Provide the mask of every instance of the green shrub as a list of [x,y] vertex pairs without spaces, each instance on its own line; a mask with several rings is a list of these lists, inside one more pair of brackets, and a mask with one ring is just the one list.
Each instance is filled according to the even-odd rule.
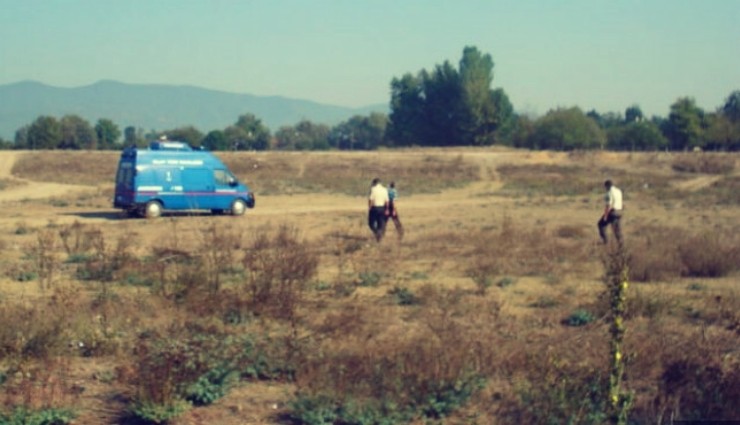
[[288,404],[290,412],[287,416],[292,422],[301,425],[329,425],[334,424],[338,417],[337,411],[338,407],[332,400],[325,396],[313,396],[299,395]]
[[39,410],[32,410],[22,407],[16,407],[13,411],[8,414],[4,414],[0,413],[0,424],[5,425],[63,425],[70,424],[76,415],[71,410],[54,408]]
[[15,280],[19,282],[26,282],[33,281],[37,279],[38,279],[38,275],[39,274],[34,271],[26,270],[21,270],[17,272],[15,276]]
[[403,306],[418,304],[419,300],[412,291],[405,287],[396,286],[387,292],[392,296],[398,305],[405,305]]
[[701,283],[697,282],[691,282],[687,287],[688,290],[693,291],[702,291],[706,290],[707,286]]
[[427,394],[421,394],[418,404],[418,408],[425,417],[439,419],[447,416],[464,405],[473,394],[484,387],[485,383],[485,379],[480,376],[474,375],[463,377],[452,383],[440,382]]
[[364,399],[360,401],[350,397],[338,402],[325,395],[311,395],[301,394],[289,403],[290,412],[287,417],[294,423],[304,425],[351,424],[364,425],[390,425],[410,422],[415,417],[423,417],[429,419],[440,419],[448,416],[466,403],[470,397],[484,386],[486,380],[476,375],[471,375],[451,383],[441,382],[431,383],[424,391],[415,393],[406,405],[402,405],[387,399]]
[[517,417],[514,422],[502,422],[505,423],[560,424],[580,424],[599,425],[607,422],[606,407],[607,409],[605,389],[607,380],[596,373],[588,376],[568,375],[561,371],[556,374],[548,375],[547,382],[526,381],[518,384],[517,393],[519,404],[518,409],[521,413]]
[[121,282],[126,285],[150,287],[154,286],[154,282],[151,276],[143,275],[138,272],[131,272],[126,274]]
[[358,286],[365,287],[374,287],[378,285],[381,280],[382,276],[379,272],[361,272],[359,275],[359,279]]
[[85,253],[71,253],[65,261],[65,263],[70,264],[76,264],[85,263],[91,260],[91,256],[89,254]]
[[226,395],[231,386],[238,380],[239,374],[231,368],[223,367],[218,367],[208,371],[187,389],[187,394],[186,399],[197,406],[209,405]]
[[486,294],[487,290],[494,284],[490,276],[480,275],[471,276],[476,285],[476,293],[481,296]]
[[500,280],[496,282],[496,286],[503,288],[510,286],[516,283],[516,279],[512,277],[507,277],[500,278]]
[[584,326],[594,321],[595,319],[593,315],[589,311],[582,309],[577,309],[562,322],[566,325],[575,327]]
[[28,234],[31,230],[27,224],[23,223],[18,223],[14,232],[15,235],[23,235]]
[[184,400],[176,399],[164,404],[160,404],[146,401],[137,401],[129,408],[129,416],[133,419],[145,424],[166,424],[191,408],[191,404]]
[[557,300],[548,296],[542,296],[528,306],[538,308],[543,308],[543,309],[556,307],[559,304]]

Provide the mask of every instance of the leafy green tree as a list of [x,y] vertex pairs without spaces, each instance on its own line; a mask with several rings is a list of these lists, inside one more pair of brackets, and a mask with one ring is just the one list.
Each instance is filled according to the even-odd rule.
[[199,130],[192,126],[184,126],[163,132],[164,136],[165,134],[169,140],[181,141],[190,145],[196,147],[200,146],[204,136]]
[[95,126],[95,132],[97,136],[98,144],[98,149],[113,149],[117,148],[118,141],[121,136],[121,132],[116,124],[111,119],[99,119]]
[[13,149],[14,147],[14,143],[8,140],[2,139],[4,138],[0,137],[0,149],[2,150],[6,150]]
[[477,48],[469,46],[464,49],[462,58],[459,65],[459,71],[462,94],[461,116],[460,120],[462,144],[469,145],[492,145],[495,141],[495,134],[504,124],[512,122],[513,108],[503,89],[490,90],[493,79],[493,73],[494,63],[490,55],[479,52]]
[[315,124],[307,120],[303,120],[294,126],[283,126],[276,132],[275,137],[276,148],[283,150],[322,150],[329,149],[328,137],[330,132],[330,128],[323,124]]
[[633,105],[625,109],[625,123],[632,123],[642,121],[644,117],[641,108],[637,105]]
[[421,137],[425,123],[424,116],[424,100],[423,87],[420,78],[408,73],[401,78],[393,78],[391,85],[391,111],[386,136],[390,144],[397,146],[408,146],[417,145],[422,143]]
[[463,94],[461,88],[459,72],[447,60],[441,65],[437,65],[432,73],[422,72],[425,101],[424,109],[426,124],[422,133],[426,145],[439,146],[461,145],[467,142],[463,136]]
[[213,130],[206,135],[202,142],[202,146],[209,150],[214,151],[220,151],[229,149],[229,144],[226,136],[224,132],[220,130]]
[[422,70],[415,76],[406,73],[401,79],[394,78],[391,83],[391,111],[386,139],[390,145],[399,146],[421,145],[428,146],[472,145],[490,145],[507,137],[514,129],[514,119],[513,108],[503,89],[491,90],[494,63],[490,55],[481,53],[476,47],[466,46],[457,69],[448,61],[434,67],[432,71]]
[[736,90],[731,93],[728,97],[722,109],[722,114],[728,119],[733,122],[737,122],[740,121],[740,90]]
[[228,127],[224,132],[231,148],[235,150],[265,150],[269,148],[270,140],[271,136],[268,128],[257,118],[252,114],[246,114],[239,117],[235,125]]
[[591,110],[585,115],[594,120],[598,124],[601,129],[608,130],[623,125],[624,121],[622,117],[619,113],[613,112],[600,113],[595,110]]
[[55,117],[49,116],[40,116],[29,126],[26,139],[26,148],[31,149],[56,149],[62,139],[62,131],[60,122]]
[[543,117],[536,121],[530,144],[531,147],[538,149],[567,150],[602,148],[606,142],[606,136],[604,132],[595,121],[587,116],[577,106],[572,108],[551,110]]
[[385,143],[385,135],[388,124],[388,118],[385,114],[377,113],[373,113],[368,116],[355,115],[348,120],[334,127],[331,131],[328,137],[330,145],[342,150],[371,150],[376,149]]
[[494,133],[492,133],[491,143],[505,143],[511,136],[516,124],[516,117],[513,106],[508,97],[502,88],[492,90],[492,96],[494,105],[496,112],[496,128]]
[[635,121],[620,127],[609,130],[607,148],[615,150],[628,150],[632,151],[641,150],[657,150],[664,149],[668,146],[668,142],[657,125],[649,121]]
[[66,115],[61,118],[60,123],[62,135],[61,139],[57,147],[61,149],[97,149],[97,136],[92,126],[84,119],[77,115]]
[[26,125],[16,130],[14,139],[15,145],[15,149],[25,149],[29,148],[28,141],[28,133],[31,125]]
[[697,106],[693,98],[685,97],[678,99],[671,107],[669,116],[666,122],[663,130],[670,143],[670,148],[674,150],[686,150],[698,147],[702,147],[702,141],[704,122],[704,111]]
[[721,113],[713,114],[709,114],[705,117],[708,122],[708,126],[704,134],[705,144],[704,148],[710,150],[731,151],[740,150],[740,120],[734,121],[724,114],[724,109],[721,109]]
[[534,121],[528,116],[524,115],[520,115],[515,118],[514,123],[514,127],[509,140],[511,146],[519,148],[531,148],[532,137],[535,127]]

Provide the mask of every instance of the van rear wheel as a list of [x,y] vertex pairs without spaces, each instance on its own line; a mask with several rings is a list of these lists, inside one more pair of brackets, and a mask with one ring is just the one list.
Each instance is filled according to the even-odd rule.
[[157,201],[149,201],[146,205],[144,211],[144,217],[151,219],[156,218],[161,216],[162,212],[162,205]]
[[240,199],[237,199],[232,203],[231,210],[232,215],[236,216],[240,216],[244,214],[246,210],[246,205],[244,201]]

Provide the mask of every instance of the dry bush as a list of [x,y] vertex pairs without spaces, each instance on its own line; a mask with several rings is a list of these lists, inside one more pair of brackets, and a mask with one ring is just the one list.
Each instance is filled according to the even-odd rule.
[[714,183],[700,192],[701,196],[709,197],[709,202],[705,201],[705,205],[711,202],[720,205],[740,205],[740,176],[729,176],[731,177],[726,177]]
[[83,280],[97,280],[103,282],[109,282],[122,279],[125,275],[139,269],[140,263],[133,253],[133,249],[136,233],[125,232],[117,238],[114,244],[110,244],[106,239],[105,235],[99,227],[89,225],[85,225],[76,221],[72,224],[61,226],[59,234],[62,244],[68,256],[67,262],[77,264],[76,276]]
[[415,410],[414,416],[443,417],[457,409],[482,387],[484,376],[497,368],[496,342],[499,338],[499,316],[500,306],[497,301],[467,296],[464,291],[448,291],[435,287],[428,287],[423,293],[423,307],[413,313],[413,320],[400,323],[392,320],[386,307],[370,307],[366,305],[354,304],[328,317],[317,329],[321,331],[321,348],[306,352],[297,371],[296,380],[299,398],[314,400],[322,398],[339,410],[357,408],[367,411],[388,409],[390,404],[396,406],[385,414],[395,414],[408,409]]
[[78,291],[61,288],[55,288],[52,295],[46,299],[29,305],[3,303],[0,307],[0,334],[0,352],[4,357],[15,358],[47,358],[70,353],[70,342],[75,341],[79,322],[84,319],[86,310],[83,305]]
[[244,290],[249,294],[249,303],[253,312],[291,320],[295,319],[296,310],[309,281],[315,276],[319,260],[317,254],[306,241],[301,239],[296,228],[282,224],[274,234],[268,229],[263,228],[256,232],[252,241],[245,249],[242,263],[247,274]]
[[543,423],[567,423],[600,424],[606,422],[607,404],[608,366],[607,362],[608,344],[605,336],[606,330],[598,328],[579,328],[578,334],[551,334],[546,338],[538,338],[537,342],[530,341],[520,348],[520,355],[512,355],[499,367],[509,385],[495,395],[490,406],[484,406],[500,424]]
[[714,232],[688,235],[681,240],[678,245],[678,255],[684,266],[683,275],[695,277],[722,277],[740,269],[740,237],[725,232],[720,229],[715,229]]
[[630,418],[639,423],[650,423],[667,424],[679,420],[727,420],[736,419],[740,413],[736,401],[740,395],[740,364],[736,355],[736,337],[731,332],[715,328],[711,331],[694,330],[687,334],[668,322],[637,329],[628,334],[634,357],[626,368],[633,388],[638,389],[634,407]]
[[488,229],[470,234],[467,243],[473,247],[466,255],[468,262],[468,274],[480,288],[491,284],[495,277],[506,275],[544,275],[553,276],[584,267],[589,259],[588,245],[578,240],[574,241],[555,237],[543,229],[529,229],[514,221],[509,217],[503,217],[500,229]]
[[53,229],[48,227],[38,231],[36,241],[25,249],[27,257],[31,258],[34,264],[35,270],[38,275],[41,288],[43,290],[50,288],[56,277],[59,267],[57,249],[59,242]]
[[30,361],[23,361],[14,365],[6,372],[9,377],[6,382],[2,385],[4,410],[13,410],[21,408],[27,411],[38,411],[54,409],[61,409],[66,410],[74,406],[81,389],[70,377],[70,361],[64,357],[46,358],[38,362]]
[[203,267],[209,290],[212,294],[218,293],[221,288],[221,277],[224,272],[235,269],[236,263],[236,253],[240,251],[242,247],[242,237],[241,232],[232,226],[213,224],[201,231],[200,253],[199,260]]
[[676,242],[684,237],[684,231],[677,228],[648,226],[639,229],[634,233],[639,236],[630,239],[627,246],[629,261],[629,274],[630,280],[639,282],[666,281],[678,277],[683,273],[684,267],[676,249]]
[[735,169],[735,156],[722,153],[684,153],[676,156],[671,165],[673,170],[680,172],[713,174],[729,174]]
[[740,238],[732,233],[720,228],[705,232],[696,233],[677,228],[659,227],[649,227],[639,228],[638,237],[631,239],[628,247],[630,279],[634,281],[663,281],[683,276],[700,277],[722,277],[740,269]]

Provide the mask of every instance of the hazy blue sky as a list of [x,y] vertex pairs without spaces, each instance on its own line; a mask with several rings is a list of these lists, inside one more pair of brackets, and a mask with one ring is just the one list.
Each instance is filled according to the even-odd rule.
[[518,112],[542,114],[553,108],[578,105],[585,110],[623,112],[629,105],[638,104],[647,115],[666,115],[677,97],[691,96],[707,111],[719,107],[733,90],[740,90],[740,0],[577,0],[509,1],[471,0],[0,0],[0,85],[29,79],[64,87],[88,85],[104,78],[132,83],[191,85],[232,92],[282,96],[352,107],[388,102],[391,78],[428,69],[449,59],[456,67],[465,46],[471,45],[492,56],[495,63],[493,87],[503,87]]

